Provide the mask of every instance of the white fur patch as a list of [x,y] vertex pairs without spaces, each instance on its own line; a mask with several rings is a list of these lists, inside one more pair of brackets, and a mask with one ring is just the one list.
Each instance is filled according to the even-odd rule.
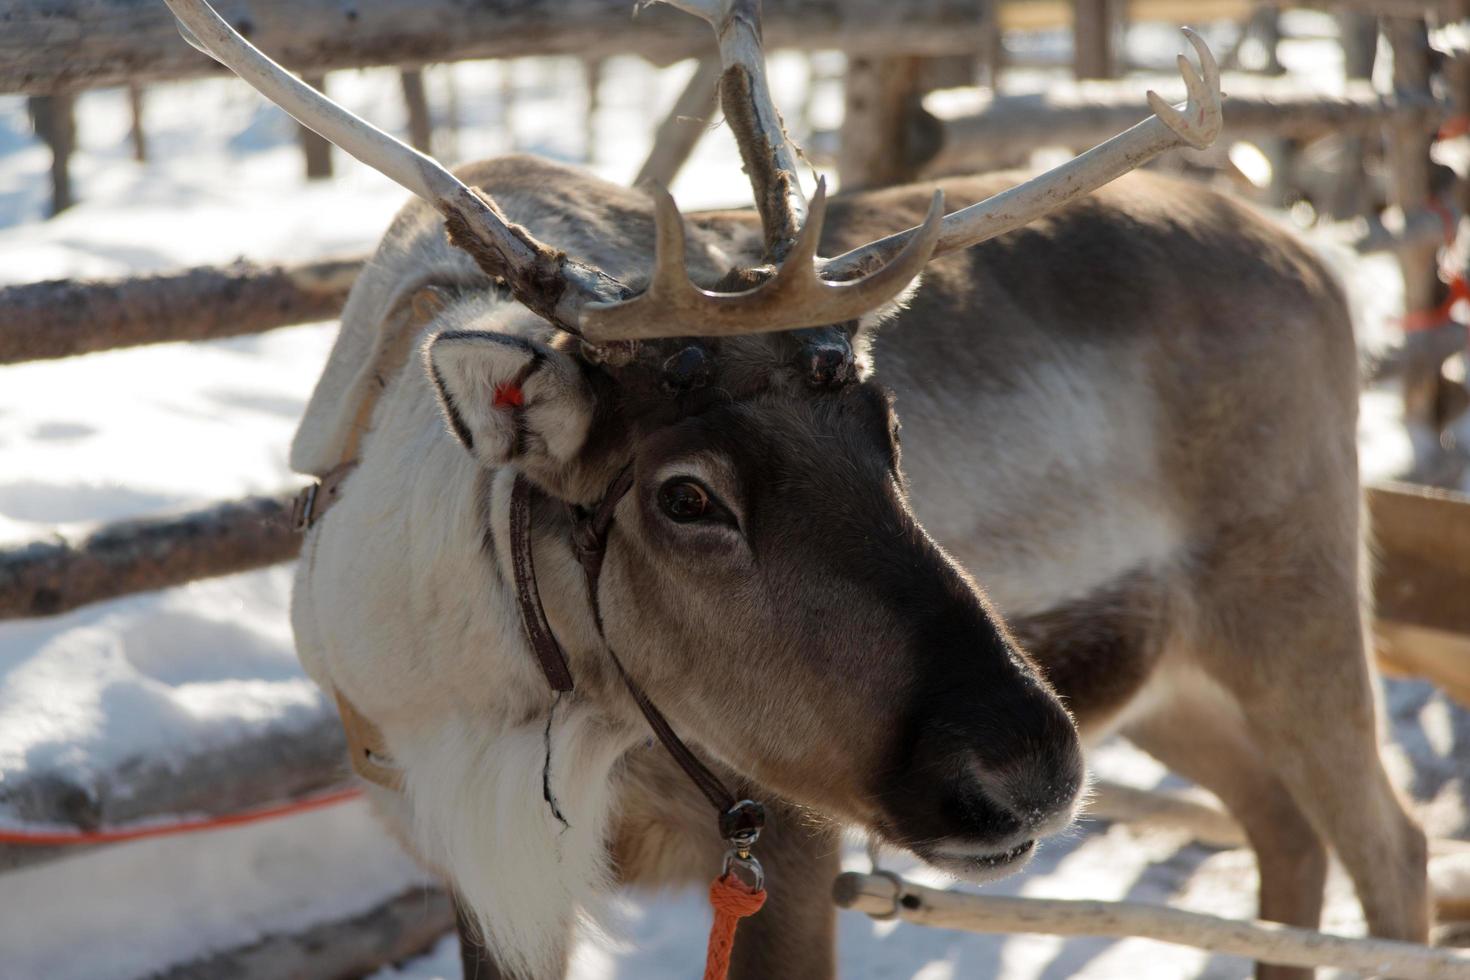
[[1160,567],[1175,559],[1181,550],[1185,525],[1165,493],[1155,437],[1155,396],[1143,378],[1127,368],[1090,364],[1083,355],[1066,362],[1039,362],[1017,372],[1010,386],[984,392],[901,390],[898,405],[905,436],[904,468],[910,480],[916,512],[927,528],[972,574],[1005,616],[1039,613],[1088,594],[1129,572]]
[[542,724],[496,729],[489,711],[484,717],[436,719],[418,734],[397,740],[394,747],[405,764],[414,843],[429,862],[453,875],[459,893],[475,914],[498,963],[517,976],[557,976],[580,913],[595,915],[610,888],[606,834],[615,801],[611,781],[612,769],[629,745],[578,707],[564,703],[556,712],[551,737],[551,781],[553,796],[569,825],[561,825],[543,798],[541,781],[544,753]]

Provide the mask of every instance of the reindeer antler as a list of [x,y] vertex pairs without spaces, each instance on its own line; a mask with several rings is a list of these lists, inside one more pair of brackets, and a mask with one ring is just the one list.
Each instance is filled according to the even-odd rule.
[[439,163],[351,113],[296,78],[242,37],[204,0],[164,0],[185,29],[185,40],[220,62],[307,127],[433,205],[446,217],[454,242],[467,250],[487,273],[506,282],[518,301],[557,327],[580,334],[581,311],[588,303],[616,301],[629,293],[618,281],[538,241],[525,229],[508,222],[493,201],[467,186]]
[[[1155,115],[1048,172],[945,217],[941,237],[932,254],[935,258],[979,243],[1019,227],[1139,167],[1168,150],[1184,146],[1202,149],[1214,142],[1223,125],[1218,66],[1207,45],[1192,29],[1181,29],[1199,57],[1203,78],[1181,54],[1177,60],[1190,98],[1182,110],[1168,105],[1152,90],[1146,96]],[[911,239],[928,233],[924,227],[916,227],[852,250],[823,264],[823,277],[840,278],[857,274],[882,262],[905,247]]]
[[624,302],[589,305],[583,320],[585,338],[594,343],[617,339],[650,339],[671,336],[665,325],[670,322],[699,323],[699,336],[723,336],[840,323],[857,318],[892,299],[923,271],[939,238],[944,193],[936,190],[927,219],[891,260],[870,275],[848,282],[826,280],[817,275],[817,249],[826,213],[825,181],[820,181],[805,224],[777,271],[758,287],[741,293],[715,293],[700,288],[690,280],[685,265],[683,220],[670,194],[660,186],[654,186],[657,234],[655,268],[652,280],[642,294]]
[[724,82],[725,112],[737,134],[765,229],[768,255],[780,268],[758,287],[741,293],[711,293],[691,282],[683,262],[683,221],[667,192],[656,188],[657,252],[653,277],[641,293],[535,239],[527,230],[509,222],[490,198],[463,183],[440,164],[352,114],[298,80],[234,31],[205,0],[164,0],[188,31],[185,36],[308,127],[435,206],[444,215],[454,244],[466,250],[487,273],[506,282],[517,300],[553,325],[595,343],[641,338],[727,335],[788,330],[846,322],[889,302],[907,287],[932,257],[982,241],[1022,224],[1121,175],[1175,145],[1207,146],[1220,131],[1218,71],[1207,47],[1194,33],[1185,31],[1200,56],[1203,78],[1179,60],[1191,99],[1182,113],[1148,93],[1157,115],[1045,175],[943,218],[939,193],[924,224],[826,261],[816,257],[826,205],[821,185],[809,213],[798,183],[793,153],[769,93],[759,35],[759,0],[662,0],[706,19],[716,31],[726,72]]
[[720,86],[723,111],[737,142],[763,224],[768,261],[781,262],[795,242],[806,218],[807,204],[800,186],[795,155],[769,89],[760,29],[760,0],[644,0],[639,7],[662,2],[705,19],[715,31],[724,68]]

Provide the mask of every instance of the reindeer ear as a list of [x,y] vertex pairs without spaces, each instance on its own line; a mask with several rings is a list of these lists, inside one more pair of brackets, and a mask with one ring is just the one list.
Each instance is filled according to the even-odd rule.
[[432,338],[425,350],[425,360],[447,422],[461,443],[486,467],[515,463],[527,469],[533,477],[543,477],[574,460],[584,445],[593,417],[595,397],[578,363],[570,355],[523,338],[482,331],[445,331]]

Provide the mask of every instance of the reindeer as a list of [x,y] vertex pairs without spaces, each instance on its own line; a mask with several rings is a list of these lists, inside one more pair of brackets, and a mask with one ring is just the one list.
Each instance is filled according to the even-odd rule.
[[[837,866],[837,828],[854,826],[970,881],[1011,873],[1075,815],[1085,779],[1080,744],[1116,731],[1217,794],[1244,826],[1259,859],[1261,915],[1299,927],[1318,923],[1329,844],[1350,871],[1374,935],[1424,941],[1428,927],[1424,838],[1384,775],[1362,622],[1360,497],[1355,451],[1358,374],[1349,313],[1335,279],[1307,248],[1242,205],[1201,188],[1139,173],[1107,183],[1172,145],[1208,143],[1219,129],[1218,79],[1207,49],[1195,39],[1204,78],[1180,58],[1191,101],[1182,111],[1149,94],[1155,117],[1059,169],[1014,186],[1010,174],[963,179],[806,201],[766,82],[752,0],[676,0],[715,26],[725,64],[723,103],[753,185],[757,209],[681,217],[666,192],[642,193],[525,156],[447,171],[305,88],[236,35],[202,0],[166,0],[197,42],[301,121],[425,199],[402,210],[353,290],[335,347],[291,451],[294,468],[323,478],[307,505],[292,616],[303,664],[339,702],[355,765],[394,832],[455,889],[470,968],[536,978],[561,973],[579,909],[595,909],[613,879],[642,886],[697,881],[719,866],[726,836],[749,845],[754,824],[710,834],[708,799],[727,821],[750,813],[724,785],[777,800],[759,852],[774,883],[768,907],[743,928],[734,963],[738,977],[832,977],[834,918],[825,894]],[[645,743],[645,717],[673,755]]]

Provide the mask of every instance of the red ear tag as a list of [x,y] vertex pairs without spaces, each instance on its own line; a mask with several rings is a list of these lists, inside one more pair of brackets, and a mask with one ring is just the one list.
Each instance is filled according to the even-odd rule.
[[511,382],[506,382],[496,386],[494,393],[493,406],[498,409],[518,408],[524,406],[524,393],[519,386]]

